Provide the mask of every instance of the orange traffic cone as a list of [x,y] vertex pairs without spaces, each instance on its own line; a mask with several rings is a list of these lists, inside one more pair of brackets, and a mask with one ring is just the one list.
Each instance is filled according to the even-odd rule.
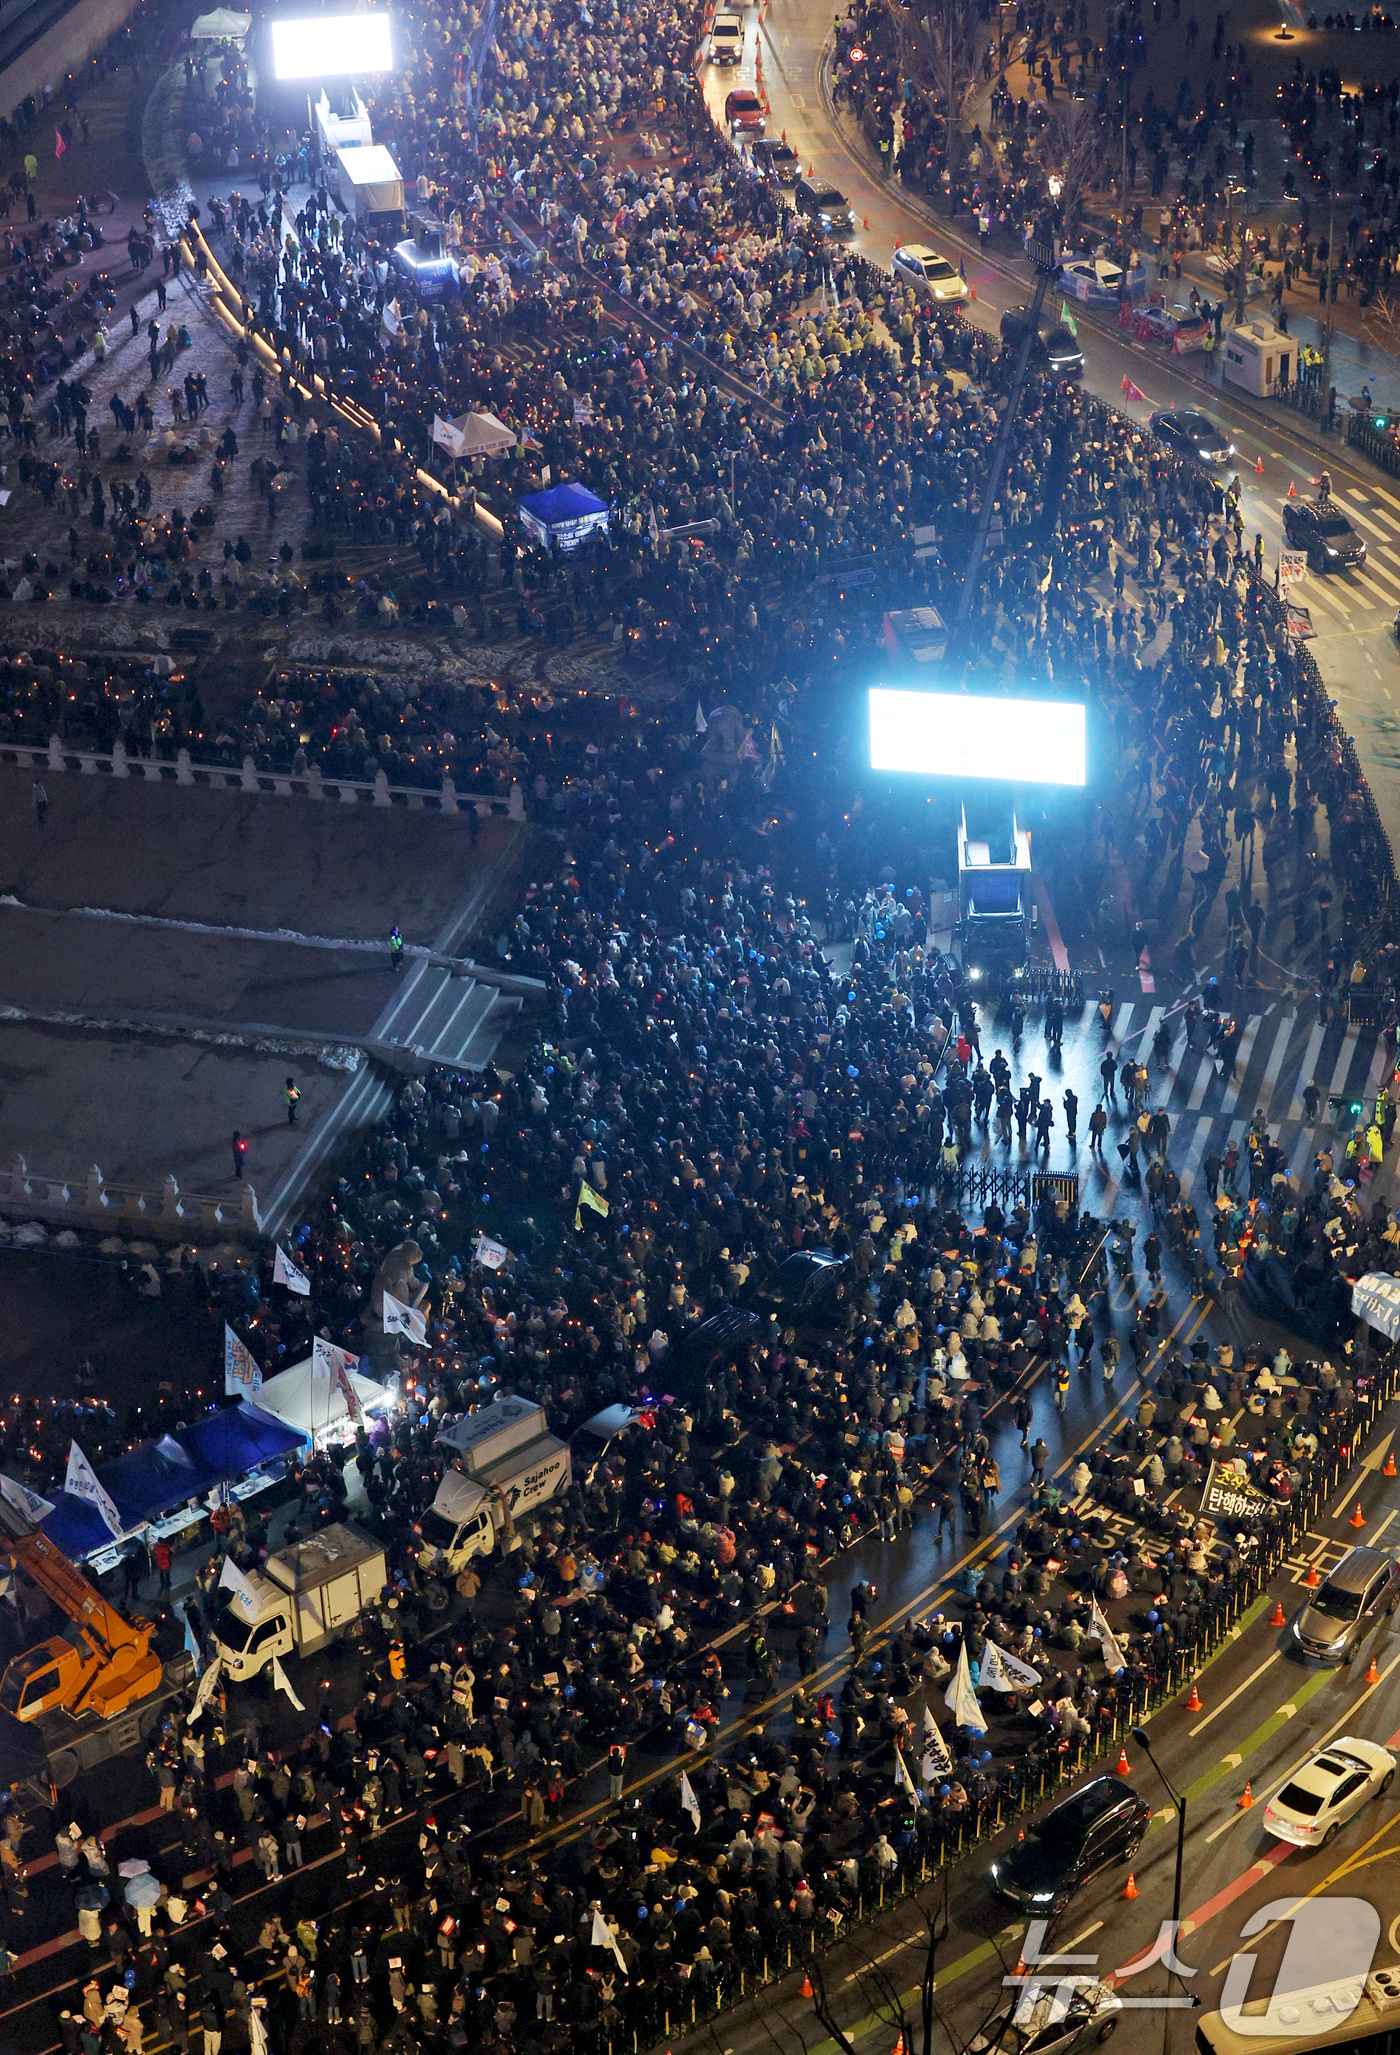
[[894,243],[895,250],[898,250],[901,246],[901,237],[896,236]]
[[1283,1626],[1285,1622],[1285,1616],[1281,1601],[1277,1599],[1269,1624],[1273,1627]]
[[804,1975],[799,1995],[804,1998],[814,1998],[814,1991],[809,1972],[804,1971]]
[[1140,1894],[1136,1885],[1134,1873],[1130,1871],[1127,1882],[1121,1894],[1122,1899],[1133,1900]]
[[786,133],[785,128],[782,132],[781,140],[785,145],[787,141]]
[[1254,1803],[1250,1781],[1247,1779],[1243,1794],[1237,1802],[1237,1809],[1247,1809],[1252,1807]]
[[1186,1708],[1188,1712],[1194,1713],[1202,1710],[1202,1702],[1199,1696],[1197,1681],[1193,1680]]
[[971,285],[970,288],[970,301],[975,302],[977,298],[975,285]]
[[1120,1747],[1120,1755],[1115,1768],[1119,1776],[1131,1774],[1131,1768],[1127,1754],[1125,1745]]
[[1386,1461],[1382,1468],[1381,1475],[1390,1478],[1400,1475],[1400,1471],[1397,1467],[1393,1450],[1387,1453]]
[[1376,1657],[1373,1652],[1363,1681],[1369,1685],[1379,1682],[1379,1671]]
[[1315,1562],[1311,1562],[1303,1581],[1305,1587],[1311,1589],[1317,1589],[1321,1581]]
[[1349,1523],[1353,1528],[1362,1528],[1366,1523],[1358,1500],[1354,1513]]
[[902,2032],[898,2037],[891,2055],[906,2055],[904,2037]]
[[1287,497],[1293,498],[1297,496],[1296,481],[1291,480]]
[[814,174],[814,166],[809,163],[808,173],[807,175],[810,179]]
[[1264,469],[1261,455],[1256,461],[1255,471],[1262,476]]
[[863,231],[868,231],[869,227],[868,216],[864,216],[862,219],[862,227]]

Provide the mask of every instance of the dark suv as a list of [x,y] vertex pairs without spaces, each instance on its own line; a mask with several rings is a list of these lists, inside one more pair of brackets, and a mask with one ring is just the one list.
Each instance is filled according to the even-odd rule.
[[1093,1779],[1051,1809],[1028,1835],[991,1864],[990,1879],[997,1894],[1033,1916],[1047,1916],[1063,1907],[1077,1890],[1108,1864],[1128,1860],[1135,1853],[1151,1818],[1151,1809],[1124,1778],[1110,1774]]
[[1306,551],[1310,570],[1319,573],[1365,566],[1367,555],[1366,544],[1341,508],[1330,500],[1320,502],[1299,500],[1284,503],[1282,517],[1288,547]]
[[1379,1619],[1393,1615],[1400,1600],[1400,1566],[1381,1550],[1362,1546],[1350,1550],[1309,1597],[1292,1622],[1289,1639],[1298,1653],[1310,1659],[1333,1663],[1351,1663],[1365,1635]]

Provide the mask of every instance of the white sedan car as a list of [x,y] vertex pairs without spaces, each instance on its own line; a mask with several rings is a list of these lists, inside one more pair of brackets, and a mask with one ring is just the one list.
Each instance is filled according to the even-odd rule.
[[1123,2003],[1110,1983],[1070,1978],[1060,1985],[1027,1982],[1016,2003],[987,2022],[966,2045],[965,2055],[1072,2055],[1109,2039],[1117,2028]]
[[1345,1738],[1319,1751],[1267,1804],[1263,1821],[1265,1830],[1280,1839],[1301,1847],[1326,1847],[1369,1799],[1387,1792],[1395,1776],[1396,1758],[1385,1747],[1365,1739]]
[[894,251],[892,258],[892,271],[896,285],[911,288],[917,297],[929,300],[938,305],[960,305],[970,300],[970,288],[950,261],[929,247],[919,244],[906,244]]

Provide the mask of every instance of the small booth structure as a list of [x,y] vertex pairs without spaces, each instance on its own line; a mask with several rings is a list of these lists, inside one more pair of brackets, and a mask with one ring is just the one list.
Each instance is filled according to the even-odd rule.
[[441,447],[455,460],[471,460],[502,455],[516,447],[519,439],[516,433],[490,412],[466,413],[450,421],[435,415],[432,428],[432,440]]
[[343,149],[370,148],[373,143],[371,118],[358,92],[346,81],[336,87],[334,99],[323,85],[319,98],[313,105],[315,136],[322,159],[331,160]]
[[522,526],[547,548],[556,546],[565,553],[573,551],[595,530],[607,531],[610,510],[607,504],[586,488],[575,482],[563,482],[558,486],[520,498],[518,510]]
[[[356,1424],[340,1380],[313,1378],[313,1359],[309,1357],[266,1381],[258,1397],[257,1406],[314,1451],[353,1440]],[[395,1402],[395,1393],[353,1370],[348,1377],[360,1412],[369,1420],[392,1407]]]
[[251,31],[252,15],[221,6],[197,18],[190,31],[191,42],[226,41],[241,45]]
[[378,218],[395,217],[401,222],[404,214],[404,193],[402,177],[390,152],[383,145],[371,145],[336,150],[336,161],[340,199],[348,212],[360,225]]
[[74,1561],[89,1561],[99,1575],[119,1563],[129,1538],[177,1540],[207,1517],[209,1495],[223,1492],[244,1500],[280,1479],[288,1458],[302,1450],[302,1436],[246,1399],[236,1405],[213,1408],[194,1424],[137,1446],[96,1470],[123,1523],[123,1534],[113,1537],[94,1505],[64,1491],[41,1523],[45,1533]]
[[394,247],[390,256],[394,269],[412,285],[420,301],[434,301],[459,297],[461,289],[460,269],[447,247],[445,226],[432,215],[415,214],[410,218],[411,236]]
[[1276,383],[1289,384],[1296,343],[1265,317],[1254,317],[1244,326],[1225,330],[1223,334],[1223,378],[1258,397],[1268,396]]

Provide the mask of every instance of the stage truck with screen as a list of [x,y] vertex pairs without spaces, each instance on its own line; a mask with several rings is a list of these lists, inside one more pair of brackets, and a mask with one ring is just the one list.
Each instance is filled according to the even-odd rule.
[[273,21],[271,35],[275,77],[281,82],[379,74],[393,69],[390,15],[383,10],[369,13],[313,16],[296,20]]
[[874,770],[963,779],[1083,787],[1086,781],[1085,707],[1075,702],[874,688],[869,691],[871,766]]

